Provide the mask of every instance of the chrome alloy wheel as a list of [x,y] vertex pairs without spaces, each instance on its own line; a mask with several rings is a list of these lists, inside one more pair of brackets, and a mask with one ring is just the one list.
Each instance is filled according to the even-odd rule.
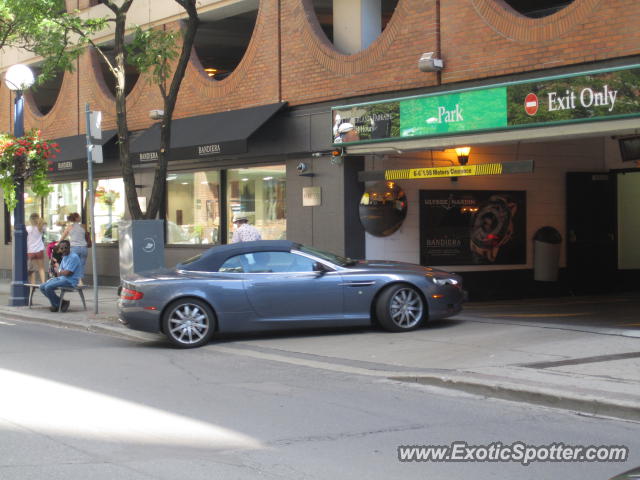
[[208,314],[201,306],[194,303],[181,303],[174,308],[170,313],[168,319],[168,334],[179,343],[185,345],[191,345],[201,342],[207,335],[211,327],[211,320]]
[[403,330],[414,328],[421,320],[423,315],[423,301],[419,294],[412,288],[404,288],[397,290],[389,302],[389,312],[392,322]]

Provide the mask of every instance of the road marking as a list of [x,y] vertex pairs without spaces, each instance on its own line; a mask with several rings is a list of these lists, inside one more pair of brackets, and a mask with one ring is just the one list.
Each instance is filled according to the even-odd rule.
[[0,325],[13,326],[15,326],[15,324],[5,322],[1,321],[0,320]]
[[543,318],[566,317],[585,316],[591,314],[588,312],[582,312],[580,313],[560,313],[538,314],[493,314],[489,316],[483,315],[484,318],[492,318],[496,317],[509,318]]

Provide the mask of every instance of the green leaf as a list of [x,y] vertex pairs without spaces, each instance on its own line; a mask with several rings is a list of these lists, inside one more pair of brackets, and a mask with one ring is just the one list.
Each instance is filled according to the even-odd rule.
[[178,33],[171,31],[165,31],[157,29],[151,29],[143,30],[140,26],[136,26],[134,38],[132,42],[126,46],[128,57],[128,62],[136,67],[139,72],[151,72],[150,82],[157,84],[161,84],[168,78],[171,73],[171,64],[178,56],[179,52],[176,40]]

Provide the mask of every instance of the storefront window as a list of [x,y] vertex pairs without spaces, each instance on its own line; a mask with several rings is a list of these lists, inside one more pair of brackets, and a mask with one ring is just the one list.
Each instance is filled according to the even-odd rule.
[[169,174],[167,178],[167,191],[168,195],[167,210],[167,244],[218,244],[220,240],[220,176],[218,171],[201,171],[196,172]]
[[118,241],[118,223],[124,215],[125,211],[125,200],[124,183],[121,177],[113,179],[102,179],[97,181],[97,185],[95,191],[94,214],[96,243],[112,243]]
[[[44,204],[44,218],[47,225],[47,240],[52,241],[58,241],[66,224],[66,217],[70,214],[76,212],[81,213],[82,209],[82,182],[70,182],[68,183],[51,184],[52,190],[45,199]],[[25,210],[26,219],[28,215]]]
[[233,229],[232,218],[236,215],[247,215],[248,221],[259,229],[263,240],[286,239],[286,211],[285,207],[286,191],[286,170],[284,165],[275,165],[229,170],[227,180],[227,203],[229,238]]
[[25,186],[24,198],[25,224],[28,224],[29,220],[31,214],[36,213],[41,216],[41,207],[42,201],[41,197],[37,197],[33,192],[31,188]]
[[[38,215],[42,215],[41,209],[42,203],[42,198],[35,195],[30,187],[25,186],[24,197],[24,219],[25,225],[29,225],[29,218],[32,213],[37,213]],[[10,243],[13,235],[12,231],[14,224],[14,211],[6,211],[5,222],[5,227],[7,230],[5,233],[5,243]]]

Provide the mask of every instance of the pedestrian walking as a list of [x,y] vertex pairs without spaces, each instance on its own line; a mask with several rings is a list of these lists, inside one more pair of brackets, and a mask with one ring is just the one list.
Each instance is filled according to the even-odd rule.
[[257,228],[249,224],[246,216],[241,215],[234,217],[233,222],[236,226],[235,230],[232,237],[231,243],[254,241],[261,240],[261,235]]
[[27,235],[27,252],[28,262],[29,282],[34,284],[36,271],[38,272],[40,279],[40,284],[46,281],[44,261],[44,252],[45,248],[43,238],[45,228],[45,224],[38,213],[32,213],[29,219],[29,223],[26,227]]
[[71,247],[71,252],[75,253],[80,258],[81,266],[80,285],[82,285],[82,281],[85,271],[85,266],[88,254],[88,232],[81,223],[81,218],[79,213],[75,212],[67,216],[68,224],[63,233],[60,239],[60,241],[68,239]]

